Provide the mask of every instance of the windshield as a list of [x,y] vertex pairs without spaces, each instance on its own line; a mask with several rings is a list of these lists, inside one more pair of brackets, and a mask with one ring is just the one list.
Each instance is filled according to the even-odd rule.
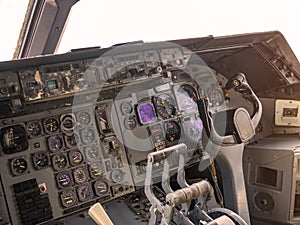
[[[205,1],[191,0],[185,1],[163,0],[144,1],[132,0],[122,1],[112,0],[108,1],[90,0],[81,0],[73,6],[70,16],[68,24],[58,49],[58,53],[66,52],[72,49],[96,46],[107,47],[117,43],[121,43],[140,40],[147,42],[180,39],[185,38],[202,37],[210,35],[217,36],[246,33],[278,30],[283,33],[297,57],[300,58],[300,51],[298,23],[300,20],[300,1],[288,0],[281,2],[274,2],[257,0],[247,1],[234,0],[222,1]],[[0,7],[1,27],[2,33],[0,45],[0,60],[7,60],[11,59],[15,48],[26,10],[27,5],[27,1],[5,0],[0,0]]]

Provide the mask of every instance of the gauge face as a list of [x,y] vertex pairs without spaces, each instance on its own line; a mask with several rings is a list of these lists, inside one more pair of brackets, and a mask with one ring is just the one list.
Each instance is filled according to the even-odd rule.
[[153,106],[151,103],[143,103],[145,104],[140,104],[138,107],[138,113],[140,121],[143,124],[147,124],[155,121],[156,118]]
[[197,117],[198,118],[191,117],[188,119],[184,119],[184,121],[183,125],[185,133],[188,139],[192,141],[193,143],[197,143],[202,140],[202,136],[203,124],[201,119]]
[[54,169],[57,170],[61,170],[67,167],[68,165],[68,161],[67,157],[65,153],[59,153],[61,154],[54,155],[52,158],[52,164]]
[[20,157],[12,159],[10,163],[11,165],[11,169],[13,174],[17,176],[18,175],[24,174],[27,170],[28,168],[28,164],[26,159],[22,157]]
[[53,117],[51,117],[44,120],[44,125],[45,131],[49,134],[56,132],[59,130],[59,123],[57,119]]
[[69,133],[67,132],[72,132],[74,128],[75,123],[75,119],[74,115],[70,114],[65,115],[61,116],[61,130],[66,132]]
[[176,112],[175,104],[174,100],[170,95],[166,94],[162,94],[157,97],[154,98],[154,102],[158,115],[164,119],[166,119],[174,116]]
[[101,196],[105,195],[109,192],[109,188],[107,183],[104,181],[99,181],[101,180],[97,181],[94,184],[94,186],[95,192],[97,196]]
[[79,184],[84,183],[86,180],[87,182],[88,177],[88,173],[87,169],[83,167],[81,167],[74,169],[73,172],[74,181]]
[[37,152],[32,155],[32,159],[34,168],[38,170],[46,168],[49,166],[49,157],[46,152]]
[[114,169],[111,173],[111,180],[116,183],[117,183],[121,182],[124,178],[124,173],[119,169]]
[[0,143],[3,147],[2,151],[7,154],[11,154],[25,150],[28,148],[28,141],[27,134],[25,128],[21,125],[17,125],[8,127],[2,129],[0,133]]
[[63,206],[67,208],[70,207],[74,206],[77,202],[78,201],[77,198],[76,192],[73,190],[67,190],[63,191],[60,195],[61,201]]
[[59,135],[54,135],[56,136],[52,136],[48,138],[48,147],[51,152],[56,152],[62,150],[64,146],[62,137]]
[[85,111],[80,111],[82,112],[78,112],[77,117],[77,122],[78,120],[79,124],[84,125],[88,125],[90,122],[91,121],[91,117],[89,113]]
[[99,178],[104,176],[105,170],[104,172],[104,167],[102,162],[98,161],[99,162],[94,162],[90,164],[89,169],[91,177],[95,179]]
[[83,157],[82,153],[78,150],[71,150],[69,153],[69,160],[71,165],[74,166],[80,165],[83,161]]
[[42,134],[42,127],[40,122],[36,121],[31,121],[33,122],[29,122],[27,125],[27,130],[30,137],[34,137],[38,136]]
[[87,144],[89,144],[95,140],[95,133],[93,129],[91,128],[85,128],[81,130],[80,134],[82,143]]
[[84,202],[92,199],[94,196],[91,186],[88,184],[83,184],[79,186],[77,190],[78,196],[80,201]]
[[99,157],[99,150],[97,146],[88,146],[85,148],[85,152],[86,158],[88,161],[94,161],[98,159]]
[[70,148],[77,147],[79,139],[79,138],[77,133],[73,133],[70,135],[66,135],[64,136],[66,145],[69,149]]
[[165,123],[166,135],[166,139],[170,142],[172,142],[180,139],[181,131],[180,124],[179,126],[178,122],[174,121],[169,121]]
[[130,114],[132,112],[133,108],[130,102],[123,102],[121,105],[121,112],[126,115]]
[[215,88],[209,91],[209,99],[210,103],[214,106],[218,106],[222,104],[224,101],[224,97],[222,92],[221,91],[221,90]]
[[133,116],[129,116],[125,118],[124,123],[126,129],[132,130],[136,127],[137,123],[135,117]]
[[181,85],[176,93],[177,100],[179,109],[181,111],[183,111],[198,110],[197,101],[198,97],[197,96],[196,90],[191,86],[187,84],[183,84],[185,85]]
[[56,177],[57,184],[59,188],[66,188],[71,186],[73,182],[72,177],[72,175],[68,172],[61,172],[57,174]]

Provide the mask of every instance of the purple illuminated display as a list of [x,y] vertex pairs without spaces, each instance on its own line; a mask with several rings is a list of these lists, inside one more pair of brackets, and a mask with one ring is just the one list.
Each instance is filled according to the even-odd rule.
[[153,106],[149,103],[147,103],[139,105],[138,110],[139,115],[141,123],[143,124],[147,124],[152,122],[155,121],[155,114]]

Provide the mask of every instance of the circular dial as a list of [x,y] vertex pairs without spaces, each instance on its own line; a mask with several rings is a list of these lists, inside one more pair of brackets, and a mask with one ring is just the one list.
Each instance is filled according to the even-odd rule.
[[77,196],[75,191],[73,190],[67,190],[63,191],[60,195],[61,201],[63,206],[67,208],[70,207],[74,206],[77,202]]
[[39,136],[42,132],[42,128],[40,122],[36,121],[31,121],[33,122],[29,122],[27,125],[27,129],[29,136],[34,137]]
[[81,130],[80,134],[82,143],[87,144],[88,144],[95,140],[95,133],[93,129],[91,128],[85,128]]
[[89,113],[85,111],[82,111],[78,113],[77,116],[77,121],[82,125],[88,125],[90,123],[91,119],[91,117]]
[[94,162],[90,164],[89,168],[90,174],[92,178],[96,179],[100,177],[103,177],[105,172],[104,167],[102,163],[103,162],[98,161],[100,162]]
[[174,100],[170,95],[166,94],[162,94],[157,97],[154,98],[154,102],[156,109],[157,112],[159,116],[160,116],[164,119],[166,119],[174,116],[176,112],[175,104]]
[[37,152],[32,155],[32,159],[34,168],[38,170],[48,167],[49,163],[49,157],[46,152]]
[[85,155],[87,160],[90,161],[94,161],[98,159],[99,157],[99,151],[97,146],[87,146],[85,149]]
[[130,104],[132,103],[127,102],[123,102],[121,105],[121,112],[126,115],[131,113],[133,109],[132,105]]
[[73,129],[75,124],[75,119],[74,115],[70,114],[66,114],[68,115],[63,115],[61,118],[61,130],[65,131],[66,132],[72,132]]
[[135,117],[133,116],[129,116],[125,118],[124,123],[125,127],[130,130],[132,130],[136,127],[137,123]]
[[100,181],[96,181],[94,184],[94,187],[96,195],[98,196],[102,196],[108,193],[109,189],[108,184],[104,181],[98,180]]
[[73,133],[70,135],[66,135],[64,136],[66,145],[68,148],[77,147],[79,139],[79,138],[77,133]]
[[62,149],[63,147],[64,146],[62,137],[60,135],[56,135],[54,136],[50,136],[48,139],[48,146],[50,151],[52,152],[56,152]]
[[67,167],[68,166],[68,162],[67,157],[65,153],[59,153],[61,154],[54,155],[52,159],[52,164],[54,169],[57,170],[61,170]]
[[224,101],[224,96],[221,90],[219,89],[213,88],[213,89],[209,91],[209,99],[210,103],[214,106],[218,106],[222,104]]
[[52,117],[45,119],[44,124],[45,131],[50,134],[55,132],[59,130],[59,123],[57,119],[53,117]]
[[28,164],[26,159],[22,157],[18,157],[20,158],[15,158],[11,160],[10,165],[11,163],[11,169],[13,174],[15,175],[19,175],[23,174],[27,171],[28,167]]
[[113,182],[118,183],[122,181],[124,177],[124,173],[119,169],[114,169],[111,173],[111,179]]
[[71,150],[69,153],[69,160],[71,165],[74,166],[80,165],[83,161],[83,157],[82,153],[78,150]]
[[57,174],[56,177],[57,184],[59,188],[65,188],[71,186],[73,182],[72,177],[72,175],[68,172],[61,172]]
[[178,122],[174,121],[169,121],[165,123],[166,135],[166,139],[170,142],[172,142],[180,139],[181,131],[180,124],[179,126]]
[[22,151],[28,148],[28,139],[26,131],[24,126],[20,125],[13,125],[15,126],[6,127],[0,130],[0,144],[2,145],[3,149],[2,149],[4,153],[9,154]]
[[91,200],[94,196],[91,186],[88,184],[83,184],[79,186],[77,190],[78,196],[80,201],[84,202],[85,201]]
[[73,172],[74,181],[79,184],[84,183],[86,180],[87,182],[88,177],[88,173],[87,169],[83,167],[81,167],[74,169]]
[[198,110],[197,101],[198,97],[197,96],[196,90],[191,86],[187,84],[184,84],[180,86],[176,93],[177,100],[179,109],[181,111],[183,111]]

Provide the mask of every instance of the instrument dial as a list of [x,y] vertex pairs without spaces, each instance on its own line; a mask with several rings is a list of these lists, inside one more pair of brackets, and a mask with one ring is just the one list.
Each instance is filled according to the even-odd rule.
[[57,132],[59,129],[59,123],[57,119],[53,117],[51,117],[44,120],[44,125],[45,131],[49,134],[51,134]]
[[7,154],[11,154],[25,150],[28,148],[28,139],[26,131],[24,126],[22,125],[13,125],[15,126],[6,127],[0,130],[0,143],[3,148],[2,151]]
[[68,148],[72,148],[77,147],[79,140],[78,134],[77,133],[73,133],[70,135],[65,135],[64,137],[66,145]]
[[69,133],[73,131],[75,124],[75,118],[73,114],[69,114],[65,115],[62,115],[61,118],[61,130],[66,132]]
[[105,195],[109,192],[109,188],[107,183],[104,181],[98,180],[100,181],[96,181],[94,184],[94,186],[95,192],[97,196],[101,196]]
[[10,163],[11,167],[12,173],[17,176],[20,175],[24,174],[27,170],[28,169],[28,165],[27,160],[23,157],[20,157],[12,159]]
[[49,157],[46,152],[42,151],[43,152],[37,152],[32,155],[32,159],[34,168],[38,170],[43,169],[49,166]]
[[164,119],[166,119],[174,116],[176,112],[175,104],[174,100],[170,95],[166,94],[162,94],[157,97],[154,97],[154,102],[158,115]]
[[85,128],[81,130],[80,134],[82,143],[87,144],[89,144],[95,140],[95,133],[93,129],[91,128]]
[[180,86],[176,93],[177,100],[178,106],[180,111],[185,111],[198,110],[197,102],[197,98],[198,99],[196,90],[190,85],[186,84],[184,84]]
[[84,202],[92,199],[94,196],[92,189],[90,185],[91,184],[83,184],[79,186],[77,190],[78,196],[80,201]]
[[117,183],[121,182],[124,178],[124,173],[119,169],[114,169],[111,173],[111,180],[116,183]]
[[213,89],[209,91],[209,99],[210,103],[214,106],[218,106],[222,104],[224,101],[224,96],[221,90],[219,89],[213,88]]
[[61,154],[54,155],[52,159],[52,164],[54,169],[57,170],[61,170],[67,167],[68,166],[68,162],[67,157],[65,153],[59,153]]
[[89,169],[91,177],[95,179],[102,177],[103,177],[105,172],[104,167],[102,162],[98,161],[99,162],[94,162],[90,164]]
[[48,139],[48,146],[50,151],[52,152],[56,152],[62,150],[64,146],[62,137],[60,135],[56,135],[54,136],[50,136]]
[[86,182],[88,178],[88,173],[87,169],[83,167],[80,167],[73,170],[74,181],[78,184],[80,184]]
[[131,115],[127,117],[126,117],[124,121],[124,126],[125,124],[126,129],[132,130],[136,127],[137,123],[135,117],[136,116],[131,116]]
[[77,196],[75,191],[73,190],[67,190],[63,191],[60,195],[61,201],[63,206],[67,208],[70,207],[75,206],[78,200],[77,201]]
[[29,122],[27,125],[27,130],[30,137],[35,137],[41,135],[42,131],[42,127],[40,122],[36,121],[31,121],[33,122]]
[[165,123],[166,135],[166,139],[170,142],[172,142],[180,139],[181,131],[180,124],[179,126],[178,122],[174,121],[169,121]]
[[132,112],[133,108],[130,102],[123,102],[121,105],[121,112],[126,115],[130,114]]
[[69,153],[69,160],[71,165],[74,166],[80,165],[83,161],[83,156],[81,152],[82,151],[76,150],[71,150]]
[[94,161],[98,159],[99,159],[99,150],[97,146],[87,146],[85,149],[85,154],[87,161]]
[[72,177],[72,176],[69,172],[65,171],[67,172],[61,172],[56,175],[56,179],[58,187],[61,188],[66,188],[71,186],[73,182]]
[[91,121],[91,117],[89,113],[85,111],[80,111],[82,112],[78,112],[77,117],[77,122],[78,120],[79,124],[84,125],[88,125],[90,122]]

